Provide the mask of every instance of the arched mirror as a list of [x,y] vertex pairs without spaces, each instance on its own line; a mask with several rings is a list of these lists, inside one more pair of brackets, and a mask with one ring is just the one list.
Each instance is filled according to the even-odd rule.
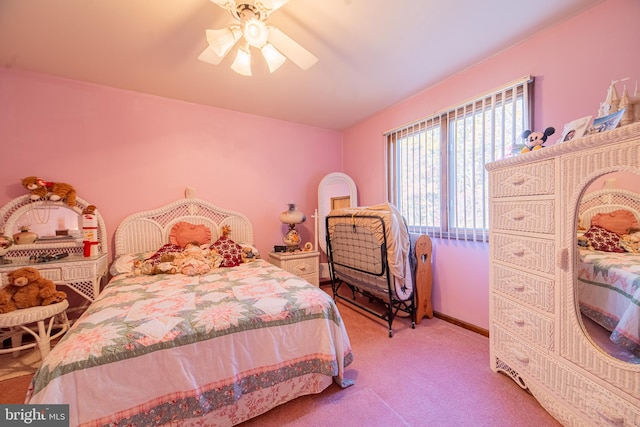
[[318,238],[318,243],[321,249],[326,253],[326,235],[325,218],[332,209],[347,207],[357,207],[357,191],[355,183],[352,178],[345,174],[338,172],[327,174],[321,181],[318,190],[318,219],[319,223]]
[[[27,258],[49,252],[53,250],[66,252],[70,255],[84,255],[84,241],[82,212],[92,205],[77,196],[75,206],[71,207],[62,202],[55,202],[46,200],[32,201],[28,194],[14,198],[0,208],[0,228],[4,234],[10,237],[18,235],[18,240],[7,250],[6,259]],[[96,249],[98,254],[107,254],[106,235],[106,229],[101,215],[95,210],[95,215],[97,223],[95,236],[98,243]],[[37,235],[35,241],[31,237],[25,240],[19,238],[23,228],[27,228],[29,232]]]
[[78,211],[63,204],[50,204],[46,202],[32,203],[32,207],[21,213],[14,221],[11,230],[5,230],[12,235],[19,232],[23,227],[38,235],[40,239],[50,239],[61,238],[65,236],[71,236],[80,237],[81,229],[81,217]]
[[578,204],[575,284],[579,317],[586,333],[594,345],[612,357],[628,363],[640,364],[640,278],[640,175],[629,172],[606,173],[594,180],[584,192]]

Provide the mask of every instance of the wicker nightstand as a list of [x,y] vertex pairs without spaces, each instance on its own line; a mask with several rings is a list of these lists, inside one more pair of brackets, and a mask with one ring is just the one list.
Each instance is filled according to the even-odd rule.
[[319,252],[315,251],[302,252],[269,252],[269,261],[273,264],[308,281],[315,286],[319,286]]

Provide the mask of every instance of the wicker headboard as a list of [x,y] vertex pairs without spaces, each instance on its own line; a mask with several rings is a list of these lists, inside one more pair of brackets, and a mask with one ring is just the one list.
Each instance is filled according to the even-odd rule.
[[129,253],[147,252],[159,249],[162,245],[169,242],[169,236],[171,229],[176,223],[184,221],[193,224],[203,224],[210,228],[212,242],[217,240],[221,233],[222,226],[228,225],[231,229],[230,238],[239,244],[253,244],[253,226],[246,216],[238,212],[221,208],[203,200],[191,197],[187,197],[156,209],[133,214],[124,219],[117,228],[115,234],[115,257]]
[[608,213],[616,210],[623,209],[632,212],[640,224],[640,194],[631,191],[613,188],[613,189],[598,190],[584,195],[580,204],[579,213],[580,224],[585,228],[589,228],[593,216],[600,213]]

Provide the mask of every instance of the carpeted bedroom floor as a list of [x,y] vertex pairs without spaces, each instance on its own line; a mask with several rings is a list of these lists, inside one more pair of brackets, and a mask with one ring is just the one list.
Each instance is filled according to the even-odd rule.
[[[243,427],[381,426],[504,426],[535,427],[560,425],[537,402],[534,398],[505,375],[492,372],[489,366],[489,342],[488,338],[436,318],[423,320],[413,331],[407,318],[394,321],[394,337],[389,339],[386,323],[363,314],[340,302],[339,307],[347,328],[356,360],[346,370],[346,377],[355,380],[355,385],[345,389],[333,385],[320,394],[301,397],[242,424]],[[0,403],[22,403],[30,380],[31,374],[0,382]]]

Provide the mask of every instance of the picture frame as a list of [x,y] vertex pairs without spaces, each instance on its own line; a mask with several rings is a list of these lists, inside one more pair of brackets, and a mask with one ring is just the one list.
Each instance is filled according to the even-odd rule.
[[587,130],[592,117],[593,116],[589,115],[572,121],[566,124],[565,124],[560,141],[560,143],[568,141],[572,139],[580,138],[584,135]]
[[593,124],[591,128],[589,133],[598,133],[614,129],[617,127],[626,109],[627,108],[622,108],[622,109],[606,116],[594,119]]

